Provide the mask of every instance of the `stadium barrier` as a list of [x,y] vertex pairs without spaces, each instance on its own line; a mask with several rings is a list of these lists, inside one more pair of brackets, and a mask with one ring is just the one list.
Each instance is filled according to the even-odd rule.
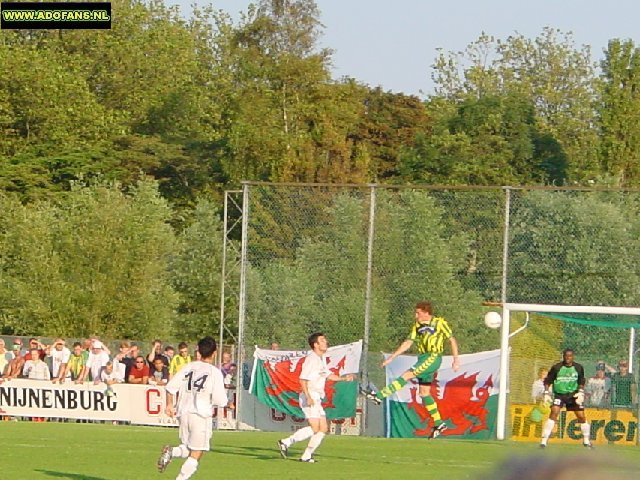
[[[636,445],[636,438],[638,426],[638,419],[634,412],[629,409],[605,409],[587,408],[585,411],[586,417],[591,425],[591,442],[594,444]],[[542,434],[542,428],[543,422],[534,422],[531,418],[531,412],[537,406],[528,404],[511,404],[511,439],[515,441],[528,442],[539,442]],[[554,432],[551,437],[551,442],[572,443],[582,439],[582,433],[573,413],[562,411],[560,415]]]
[[[141,425],[176,427],[177,422],[165,414],[165,390],[163,386],[119,384],[112,386],[112,394],[108,393],[104,384],[95,385],[91,383],[79,384],[72,383],[54,384],[48,381],[21,379],[6,381],[0,380],[0,416],[15,417],[57,418],[98,421],[115,421]],[[252,396],[248,394],[245,405],[247,414],[243,416],[241,428],[248,430],[258,430],[291,432],[306,425],[305,420],[282,414],[260,403]],[[361,408],[355,418],[333,421],[331,425],[331,432],[335,434],[350,435],[359,435],[361,423]],[[216,408],[214,412],[214,426],[220,430],[232,430],[238,427],[235,410],[230,408]],[[231,399],[235,404],[235,392],[231,390]]]

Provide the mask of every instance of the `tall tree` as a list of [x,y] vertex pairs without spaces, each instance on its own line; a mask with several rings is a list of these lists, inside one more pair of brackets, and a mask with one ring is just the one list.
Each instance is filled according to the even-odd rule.
[[230,113],[232,119],[225,141],[227,154],[223,162],[224,171],[232,181],[247,178],[282,181],[365,181],[369,173],[368,156],[354,152],[352,139],[353,129],[364,109],[360,94],[362,90],[347,83],[336,86],[330,80],[330,50],[321,48],[318,43],[322,29],[317,6],[312,0],[262,0],[256,8],[248,11],[233,34],[230,52],[232,60],[236,91]]
[[453,104],[447,100],[435,98],[430,101],[428,108],[434,119],[434,126],[430,135],[419,135],[411,148],[405,148],[398,163],[399,180],[443,184],[495,185],[563,182],[566,178],[564,157],[551,149],[551,141],[538,131],[533,105],[528,98],[518,94],[512,93],[499,95],[487,95],[477,98],[470,97]]
[[604,170],[621,184],[637,186],[640,182],[640,51],[631,40],[614,39],[610,41],[605,52],[605,57],[601,64],[602,74],[600,107],[599,111],[601,134],[601,153]]
[[568,179],[572,181],[583,182],[597,178],[600,172],[597,156],[598,139],[596,127],[596,85],[595,66],[588,46],[576,47],[572,35],[550,28],[545,28],[541,35],[532,40],[520,35],[509,36],[506,40],[498,40],[484,34],[461,53],[440,53],[434,65],[433,77],[436,84],[436,95],[458,103],[468,97],[477,98],[488,95],[508,95],[513,94],[529,99],[535,110],[536,123],[541,134],[554,138],[566,156]]

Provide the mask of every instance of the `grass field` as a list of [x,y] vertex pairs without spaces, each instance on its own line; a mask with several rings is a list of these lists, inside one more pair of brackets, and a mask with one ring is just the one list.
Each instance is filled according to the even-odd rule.
[[[462,479],[497,478],[491,473],[505,458],[543,454],[547,457],[568,454],[572,456],[593,456],[605,458],[613,468],[610,478],[622,478],[615,473],[623,473],[615,465],[630,464],[628,479],[640,476],[640,451],[632,447],[602,447],[594,452],[588,452],[578,445],[553,445],[543,452],[539,452],[536,445],[498,442],[470,442],[439,439],[434,441],[328,436],[317,452],[318,464],[301,464],[293,459],[286,461],[281,459],[275,447],[279,434],[256,432],[214,432],[213,451],[206,454],[194,479],[285,479],[298,480],[440,478],[447,480]],[[155,465],[162,444],[176,444],[177,430],[165,428],[67,423],[0,422],[0,478],[15,480],[27,479],[118,480],[174,479],[182,462],[178,459],[172,463],[164,474],[157,473]],[[290,451],[295,459],[302,450],[296,446]]]

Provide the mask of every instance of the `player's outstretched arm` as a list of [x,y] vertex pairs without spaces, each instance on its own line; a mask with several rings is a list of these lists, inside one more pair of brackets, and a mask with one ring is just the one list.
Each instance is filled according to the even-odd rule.
[[398,349],[382,362],[381,367],[386,367],[390,363],[398,356],[402,354],[408,350],[413,344],[413,340],[407,338],[398,348]]

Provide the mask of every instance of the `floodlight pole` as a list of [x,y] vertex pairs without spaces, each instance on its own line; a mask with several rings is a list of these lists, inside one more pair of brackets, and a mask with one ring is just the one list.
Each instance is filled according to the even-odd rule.
[[504,440],[506,432],[506,417],[508,385],[509,353],[510,311],[505,305],[507,301],[507,283],[509,244],[510,214],[511,192],[511,187],[504,187],[505,193],[505,209],[503,239],[503,254],[502,277],[501,300],[503,305],[502,316],[501,336],[500,359],[499,384],[497,421],[497,430],[496,434],[498,440]]

